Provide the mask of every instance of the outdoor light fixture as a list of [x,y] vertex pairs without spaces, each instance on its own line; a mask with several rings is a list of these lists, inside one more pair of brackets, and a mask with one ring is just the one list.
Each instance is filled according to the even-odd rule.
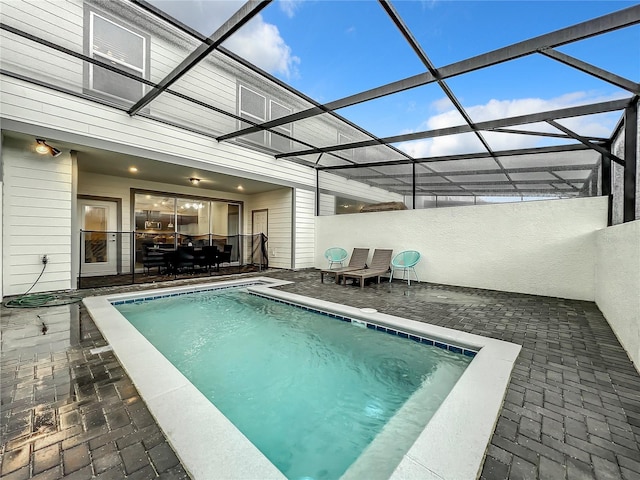
[[42,139],[36,139],[37,145],[35,149],[39,154],[50,154],[54,157],[60,156],[61,151],[56,148],[51,146],[46,143],[46,140]]
[[191,184],[195,186],[199,184],[200,180],[201,179],[193,177],[188,180],[192,183]]

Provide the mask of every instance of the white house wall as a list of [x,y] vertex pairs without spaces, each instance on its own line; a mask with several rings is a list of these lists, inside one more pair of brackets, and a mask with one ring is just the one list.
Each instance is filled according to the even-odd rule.
[[319,215],[334,215],[336,212],[336,196],[327,194],[321,193],[320,194],[319,211]]
[[307,190],[295,189],[295,257],[294,268],[298,269],[315,267],[315,223],[314,219],[315,205],[315,197],[314,193]]
[[3,295],[24,294],[36,280],[43,268],[42,256],[47,254],[49,261],[41,278],[31,292],[71,289],[71,249],[72,187],[73,180],[71,156],[66,152],[58,157],[44,156],[34,153],[32,145],[24,146],[19,143],[5,137],[2,150],[4,181],[2,206],[3,210]]
[[292,188],[283,188],[250,196],[245,204],[245,233],[251,234],[252,211],[268,209],[268,255],[270,267],[288,269],[292,268]]
[[372,255],[374,248],[392,248],[395,254],[405,250],[418,250],[423,256],[416,268],[420,281],[593,301],[595,297],[595,283],[596,231],[607,226],[607,197],[596,197],[518,203],[370,213],[316,217],[316,267],[327,266],[322,253],[329,247],[340,246],[350,252],[355,247],[369,247]]
[[610,227],[597,232],[597,253],[595,301],[638,370],[640,371],[640,220]]

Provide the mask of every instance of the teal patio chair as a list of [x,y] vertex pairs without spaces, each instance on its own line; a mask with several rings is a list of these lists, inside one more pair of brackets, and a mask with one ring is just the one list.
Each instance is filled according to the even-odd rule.
[[329,269],[331,269],[334,264],[339,264],[342,268],[343,264],[343,261],[346,260],[348,254],[346,250],[342,248],[338,247],[332,247],[325,251],[324,255],[327,259],[329,263]]
[[389,281],[390,283],[393,279],[394,271],[402,269],[403,273],[403,281],[405,277],[405,272],[407,272],[407,277],[408,285],[410,285],[410,271],[413,271],[417,282],[419,280],[414,267],[420,261],[420,253],[413,250],[399,252],[393,259],[391,263],[391,273]]

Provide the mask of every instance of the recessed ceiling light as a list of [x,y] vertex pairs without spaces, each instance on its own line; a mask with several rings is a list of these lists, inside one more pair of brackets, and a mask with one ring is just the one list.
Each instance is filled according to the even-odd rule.
[[192,177],[188,180],[192,183],[191,184],[195,186],[199,184],[200,180],[199,178]]
[[130,166],[132,167],[129,167],[129,172],[134,173],[135,173],[139,170],[134,166]]
[[244,189],[242,185],[238,185],[237,189],[239,190],[243,190]]

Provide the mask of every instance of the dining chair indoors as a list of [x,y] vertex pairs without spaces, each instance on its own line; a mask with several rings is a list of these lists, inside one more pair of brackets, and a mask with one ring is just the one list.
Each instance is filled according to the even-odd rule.
[[346,259],[348,255],[346,250],[340,247],[332,247],[325,251],[324,255],[327,259],[329,263],[329,269],[331,269],[334,264],[339,264],[342,268],[343,263]]
[[393,281],[394,271],[402,269],[403,273],[403,279],[404,281],[406,271],[408,285],[410,285],[410,271],[413,271],[417,282],[419,280],[414,267],[420,261],[420,253],[414,250],[409,250],[398,253],[392,260],[391,265],[391,273],[389,282]]

